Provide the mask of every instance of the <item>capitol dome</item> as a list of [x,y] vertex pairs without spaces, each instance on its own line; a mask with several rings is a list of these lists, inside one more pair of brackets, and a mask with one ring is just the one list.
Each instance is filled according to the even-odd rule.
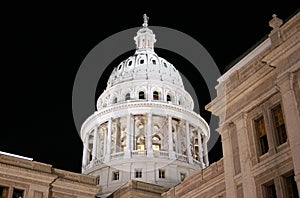
[[179,183],[187,176],[208,166],[207,144],[210,134],[208,124],[201,116],[193,111],[194,105],[193,99],[185,89],[179,72],[173,65],[163,58],[159,57],[154,51],[155,35],[148,26],[148,18],[145,14],[143,26],[134,38],[136,45],[135,55],[129,57],[114,68],[107,83],[107,87],[97,100],[97,111],[83,123],[80,134],[84,145],[82,164],[82,173],[98,176],[99,185],[103,186],[103,192],[108,194],[133,179],[155,184],[169,188]]

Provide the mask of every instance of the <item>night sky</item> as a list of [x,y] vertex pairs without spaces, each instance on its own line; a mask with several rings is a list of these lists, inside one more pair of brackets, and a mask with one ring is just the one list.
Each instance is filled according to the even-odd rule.
[[[82,143],[75,126],[72,113],[72,95],[73,85],[77,71],[87,54],[100,42],[111,35],[126,29],[142,26],[143,21],[142,16],[145,12],[150,17],[149,26],[162,26],[178,30],[187,34],[197,40],[209,53],[223,74],[224,69],[260,40],[269,34],[271,28],[267,25],[273,13],[285,21],[294,14],[300,6],[300,1],[291,1],[275,0],[266,5],[251,1],[249,3],[231,4],[225,1],[221,4],[212,1],[204,5],[188,4],[183,2],[164,4],[142,1],[138,4],[120,4],[99,6],[78,4],[81,9],[76,9],[71,5],[64,7],[57,5],[38,5],[34,8],[28,9],[21,6],[23,5],[7,7],[7,13],[1,26],[2,31],[1,42],[2,53],[1,64],[1,97],[2,101],[1,120],[0,151],[7,152],[32,158],[36,161],[51,164],[56,168],[77,172],[81,172]],[[207,88],[201,76],[189,68],[193,67],[185,58],[171,51],[160,49],[155,49],[156,53],[170,62],[182,73],[187,76],[194,88],[199,91],[198,96],[201,116],[209,123],[210,113],[204,110],[204,106],[211,101]],[[123,60],[135,52],[132,50],[116,58],[111,64],[107,65],[105,72],[99,79],[95,101],[105,88],[107,79],[114,68]],[[209,154],[210,164],[222,157],[220,141],[219,140]]]

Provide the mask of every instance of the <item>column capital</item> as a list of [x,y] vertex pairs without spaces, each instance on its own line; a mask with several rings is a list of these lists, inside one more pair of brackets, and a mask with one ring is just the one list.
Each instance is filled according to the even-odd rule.
[[277,77],[276,82],[277,87],[278,85],[279,90],[282,94],[286,93],[288,91],[292,90],[293,88],[294,73],[290,72],[286,72],[282,74]]

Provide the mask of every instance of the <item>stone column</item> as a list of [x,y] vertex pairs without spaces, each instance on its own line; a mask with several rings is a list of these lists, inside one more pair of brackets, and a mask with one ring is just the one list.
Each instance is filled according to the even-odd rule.
[[181,132],[182,128],[178,128],[177,132],[176,130],[177,136],[177,143],[176,141],[177,149],[177,153],[182,154],[182,144],[181,139],[182,141]]
[[236,123],[236,128],[238,140],[239,148],[239,153],[241,165],[241,172],[243,187],[244,194],[244,198],[248,198],[257,197],[256,195],[256,191],[252,189],[256,189],[255,182],[251,172],[251,168],[252,164],[249,141],[248,136],[246,124],[246,114],[242,112],[234,121],[235,125]]
[[209,165],[208,152],[207,148],[207,144],[208,140],[206,136],[205,136],[203,140],[203,148],[204,162],[206,167],[210,166]]
[[130,145],[132,136],[131,133],[131,114],[128,114],[127,116],[126,131],[126,148],[124,152],[125,152],[124,155],[125,158],[130,158],[131,154],[131,143]]
[[107,136],[106,141],[107,139],[106,148],[105,162],[109,162],[111,158],[111,142],[112,138],[111,140],[112,128],[112,118],[109,118],[107,126],[108,130]]
[[201,130],[199,127],[197,131],[198,135],[198,142],[199,156],[199,161],[201,162],[202,166],[202,168],[204,168],[203,153],[202,139]]
[[193,160],[191,152],[191,147],[190,136],[190,132],[189,123],[190,122],[186,121],[186,145],[187,153],[188,163],[193,164]]
[[268,109],[270,105],[269,102],[267,102],[261,106],[263,113],[264,120],[267,137],[267,140],[269,148],[269,151],[268,151],[270,155],[274,155],[276,152],[276,145],[275,141],[273,137],[271,124],[270,122],[272,119],[269,114],[269,109]]
[[87,136],[83,145],[83,152],[82,165],[85,166],[88,164],[88,141],[89,137]]
[[94,161],[96,159],[97,153],[97,143],[98,133],[98,129],[97,124],[94,128],[94,136],[93,140],[92,155],[92,160]]
[[103,128],[105,129],[101,128],[103,129],[103,135],[104,145],[102,153],[103,151],[103,157],[105,158],[107,150],[107,145],[106,147],[107,143],[107,128]]
[[229,128],[229,124],[223,124],[225,125],[221,125],[219,129],[221,134],[222,147],[223,153],[224,173],[225,183],[226,193],[226,197],[235,198],[237,198],[236,189],[234,178],[235,175],[233,154],[232,149],[232,145]]
[[169,152],[169,158],[171,159],[175,159],[175,153],[173,149],[173,143],[172,128],[172,116],[169,115],[168,118],[168,136]]
[[149,157],[153,157],[152,139],[152,113],[149,112],[148,115],[147,127],[146,136],[146,144],[147,156]]
[[300,126],[300,120],[299,113],[300,109],[297,105],[296,96],[293,87],[294,74],[292,73],[287,73],[283,75],[278,79],[277,83],[280,89],[280,92],[282,96],[282,108],[285,119],[285,125],[292,156],[294,168],[295,178],[295,180],[297,184],[298,191],[300,192],[300,154],[299,156],[300,148],[300,136],[299,132]]
[[135,129],[135,125],[136,123],[134,115],[133,117],[132,115],[133,119],[131,123],[131,135],[132,137],[130,139],[130,151],[136,150],[136,142]]

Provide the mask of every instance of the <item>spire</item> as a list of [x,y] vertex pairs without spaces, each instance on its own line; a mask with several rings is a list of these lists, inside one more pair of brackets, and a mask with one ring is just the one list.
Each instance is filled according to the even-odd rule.
[[143,26],[137,33],[137,34],[134,38],[136,46],[136,53],[148,51],[154,52],[154,43],[156,42],[155,35],[156,34],[153,34],[152,30],[148,28],[148,24],[149,18],[145,13],[143,16],[144,22],[142,26]]

